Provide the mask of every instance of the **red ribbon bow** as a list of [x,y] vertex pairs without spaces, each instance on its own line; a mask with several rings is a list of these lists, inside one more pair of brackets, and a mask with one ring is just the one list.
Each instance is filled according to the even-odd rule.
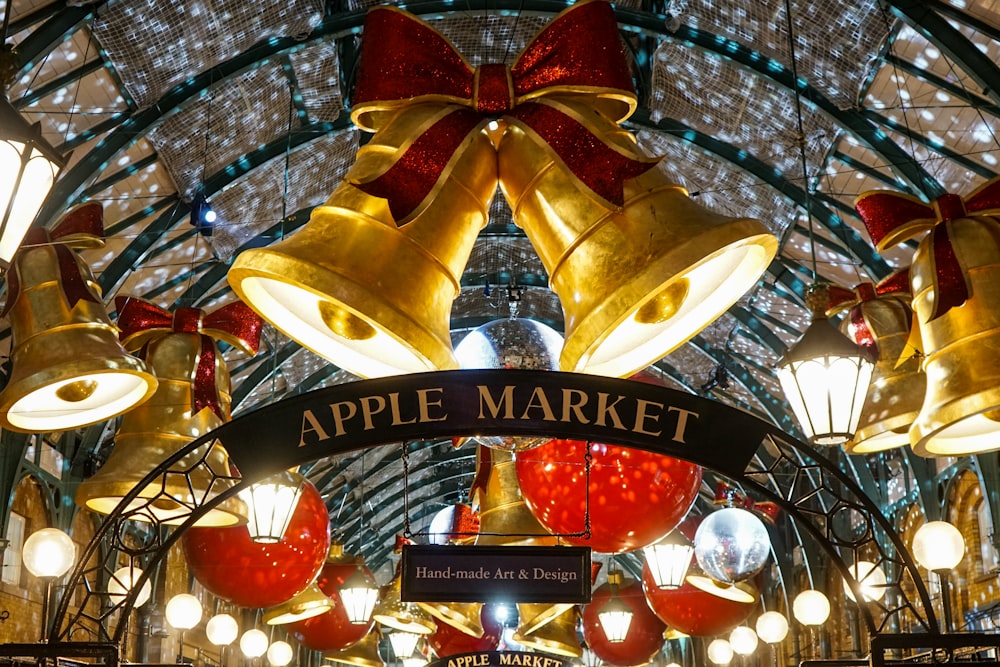
[[377,131],[386,112],[428,102],[462,105],[444,115],[413,142],[400,159],[376,179],[354,184],[370,195],[387,199],[396,224],[405,224],[424,203],[467,136],[500,113],[525,125],[547,144],[585,186],[606,201],[621,207],[624,201],[623,183],[653,167],[658,160],[637,161],[604,142],[581,122],[558,109],[535,100],[555,95],[588,95],[600,101],[601,109],[623,121],[635,110],[636,98],[613,11],[607,2],[596,0],[578,3],[559,14],[524,50],[512,67],[490,63],[473,69],[446,38],[418,18],[392,7],[375,7],[367,16],[352,115],[354,122],[364,129]]
[[20,248],[12,259],[13,270],[8,273],[7,299],[0,317],[5,316],[16,301],[20,292],[18,263],[33,246],[51,245],[56,253],[59,269],[61,287],[71,309],[81,300],[102,303],[95,293],[96,285],[87,281],[82,274],[75,254],[72,249],[98,248],[104,245],[103,206],[99,203],[86,203],[72,208],[66,212],[57,224],[50,230],[42,228],[32,228],[27,232]]
[[201,351],[193,380],[193,413],[197,413],[207,406],[224,421],[221,403],[216,391],[215,372],[215,340],[221,340],[240,349],[249,354],[256,354],[264,321],[243,302],[237,301],[226,305],[209,314],[198,308],[179,308],[173,314],[147,301],[132,297],[118,297],[115,301],[118,312],[118,321],[122,343],[129,349],[139,349],[152,340],[173,333],[195,333],[201,335]]
[[882,251],[926,231],[930,230],[937,285],[935,291],[935,302],[931,320],[941,316],[953,307],[962,305],[970,296],[970,289],[965,272],[959,263],[949,236],[950,222],[973,214],[1000,216],[1000,176],[985,183],[965,198],[952,194],[941,195],[931,205],[907,194],[884,191],[864,193],[857,198],[854,205],[878,250]]
[[831,314],[849,308],[850,331],[855,342],[866,350],[874,359],[878,359],[879,355],[876,337],[864,316],[862,305],[878,298],[893,295],[910,295],[909,269],[907,268],[892,274],[875,285],[868,282],[860,283],[850,290],[836,285],[829,286],[829,299],[827,313]]
[[715,504],[722,504],[732,507],[736,507],[754,512],[773,525],[780,513],[780,509],[778,505],[772,502],[756,502],[738,492],[731,486],[724,482],[718,482],[714,499]]

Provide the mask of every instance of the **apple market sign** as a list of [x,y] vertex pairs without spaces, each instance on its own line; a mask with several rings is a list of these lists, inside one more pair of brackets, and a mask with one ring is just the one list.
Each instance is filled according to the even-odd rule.
[[642,449],[678,458],[713,469],[732,478],[740,478],[766,435],[782,435],[778,428],[740,410],[706,398],[642,382],[555,371],[505,370],[469,370],[410,374],[341,384],[282,400],[242,415],[208,434],[223,445],[243,477],[251,482],[297,465],[354,450],[408,440],[428,440],[477,435],[537,436],[601,442]]

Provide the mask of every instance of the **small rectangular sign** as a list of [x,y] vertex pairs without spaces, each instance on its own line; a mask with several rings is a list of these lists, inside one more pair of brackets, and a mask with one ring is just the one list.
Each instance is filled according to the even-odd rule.
[[591,600],[591,550],[586,547],[404,545],[402,549],[401,600],[408,602],[483,602],[491,600],[504,600],[516,602],[584,604]]

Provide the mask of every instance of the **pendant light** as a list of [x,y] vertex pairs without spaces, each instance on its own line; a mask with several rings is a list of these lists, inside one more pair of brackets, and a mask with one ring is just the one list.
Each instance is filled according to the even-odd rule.
[[247,528],[252,541],[263,544],[275,544],[281,541],[297,506],[302,490],[302,476],[287,470],[252,485],[238,494],[248,505],[248,519]]
[[[829,300],[827,288],[818,283],[818,274],[800,94],[797,85],[794,95],[805,205],[808,222],[813,283],[806,296],[806,302],[811,314],[811,322],[799,342],[788,351],[777,369],[777,375],[783,391],[807,439],[813,444],[838,445],[851,440],[857,427],[874,368],[874,364],[863,349],[838,331],[825,316]],[[798,81],[793,24],[789,0],[784,0],[790,52],[792,80]]]
[[633,616],[633,610],[617,595],[617,590],[622,582],[622,577],[619,571],[613,571],[608,573],[608,582],[611,587],[611,596],[607,603],[598,611],[598,616],[605,635],[609,643],[621,643],[625,641]]
[[359,568],[346,580],[339,590],[339,594],[349,621],[353,624],[366,624],[370,620],[376,603],[378,599],[378,589],[374,581]]
[[48,194],[66,159],[42,138],[41,129],[39,123],[29,124],[9,102],[6,92],[16,75],[19,63],[13,44],[6,43],[13,2],[7,1],[0,36],[0,116],[0,269],[5,271]]
[[660,541],[643,549],[647,566],[658,588],[668,590],[678,589],[684,583],[694,552],[694,546],[681,532],[675,529]]

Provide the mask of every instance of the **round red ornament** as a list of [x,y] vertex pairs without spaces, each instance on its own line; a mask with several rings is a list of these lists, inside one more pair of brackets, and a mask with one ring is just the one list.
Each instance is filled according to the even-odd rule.
[[[638,549],[656,542],[665,536],[684,518],[694,501],[701,483],[702,471],[700,466],[674,458],[641,450],[602,443],[589,443],[589,450],[592,457],[589,486],[589,511],[592,537],[564,537],[566,542],[604,553],[618,553]],[[516,454],[516,470],[524,499],[538,521],[553,534],[570,534],[584,531],[588,499],[585,462],[588,443],[572,440],[554,439],[539,447]]]
[[491,651],[496,650],[499,645],[503,630],[503,626],[496,618],[495,605],[485,604],[481,607],[480,618],[484,633],[480,638],[474,637],[458,629],[439,620],[435,619],[437,630],[429,636],[429,644],[439,658],[458,654]]
[[252,541],[246,526],[189,528],[181,539],[184,554],[192,574],[208,591],[221,598],[247,608],[275,606],[292,598],[311,583],[326,559],[330,544],[330,531],[328,511],[316,487],[302,477],[302,492],[283,539],[276,544],[259,544]]
[[627,579],[622,585],[617,587],[617,596],[632,610],[633,616],[625,640],[619,643],[609,643],[598,617],[600,610],[611,599],[612,587],[607,584],[598,587],[593,593],[591,602],[583,607],[583,635],[588,646],[603,662],[620,667],[632,667],[648,663],[663,646],[666,626],[650,609],[643,594],[641,584],[635,580]]
[[671,628],[692,636],[711,637],[727,633],[747,619],[757,606],[754,602],[749,604],[727,599],[699,589],[685,581],[680,588],[673,590],[658,589],[648,567],[644,562],[642,587],[647,601],[657,617]]
[[332,607],[326,612],[317,616],[293,623],[288,626],[290,634],[302,645],[309,649],[317,651],[332,651],[346,649],[361,640],[374,626],[373,618],[363,624],[351,624],[338,591],[345,581],[358,569],[376,585],[370,570],[363,563],[327,560],[316,581],[320,589],[331,599]]

